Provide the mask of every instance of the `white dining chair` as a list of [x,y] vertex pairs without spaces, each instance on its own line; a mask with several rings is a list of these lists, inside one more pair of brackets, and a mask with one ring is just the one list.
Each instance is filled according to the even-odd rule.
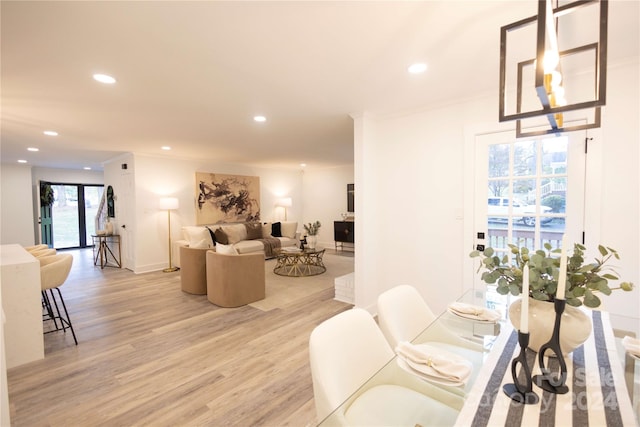
[[[393,349],[402,341],[411,341],[436,320],[436,316],[416,288],[409,285],[399,285],[380,294],[377,301],[378,319],[379,326]],[[430,337],[434,337],[433,341],[447,343],[453,346],[465,348],[476,351],[481,351],[482,347],[477,343],[464,339],[442,325],[436,324],[430,331]]]
[[395,349],[400,342],[407,341],[411,342],[424,330],[430,326],[428,344],[464,358],[473,364],[473,372],[468,386],[463,388],[452,387],[447,390],[465,396],[480,370],[483,362],[482,345],[461,337],[441,323],[435,323],[436,317],[417,289],[409,285],[399,285],[380,294],[377,301],[378,317],[378,325],[392,348]]
[[[462,399],[402,371],[393,361],[385,375],[376,375],[376,384],[363,384],[394,358],[394,353],[371,315],[363,309],[355,308],[339,314],[323,322],[312,331],[309,343],[310,361],[317,417],[320,422],[337,408],[341,408],[334,416],[339,424],[358,426],[431,426],[453,425],[463,403]],[[339,406],[346,401],[345,406]]]

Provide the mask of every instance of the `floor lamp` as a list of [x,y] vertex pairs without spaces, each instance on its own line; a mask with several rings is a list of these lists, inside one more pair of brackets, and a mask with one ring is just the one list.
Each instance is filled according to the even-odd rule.
[[283,198],[279,199],[276,205],[279,207],[283,207],[284,209],[285,216],[284,220],[287,221],[287,207],[291,207],[292,205],[292,198],[288,197],[287,198]]
[[171,226],[170,211],[175,210],[179,208],[179,203],[177,198],[169,197],[164,197],[160,199],[159,208],[167,211],[168,217],[168,233],[169,255],[169,267],[164,269],[163,272],[174,272],[180,269],[172,266],[172,258],[171,235]]

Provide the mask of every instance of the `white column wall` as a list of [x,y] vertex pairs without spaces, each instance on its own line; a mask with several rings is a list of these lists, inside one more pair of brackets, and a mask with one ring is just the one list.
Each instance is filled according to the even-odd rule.
[[17,165],[2,163],[0,167],[0,244],[9,244],[14,243],[26,246],[35,244],[33,209],[32,198],[33,200],[32,190],[31,167],[23,165]]
[[600,243],[618,250],[622,260],[611,262],[623,280],[633,282],[637,288],[631,293],[616,291],[609,297],[604,297],[604,307],[621,315],[640,317],[640,224],[640,125],[640,66],[636,57],[635,63],[608,67],[608,80],[607,105],[604,109],[602,133],[602,180],[601,185],[602,199],[595,203],[600,210],[600,223],[593,227],[599,226]]
[[381,175],[385,175],[387,169],[384,154],[379,153],[377,123],[370,115],[366,114],[354,116],[354,139],[355,207],[356,211],[354,277],[355,275],[355,305],[367,309],[374,314],[377,295],[385,288],[384,281],[380,280],[381,274],[388,270],[391,265],[387,257],[392,248],[402,246],[396,238],[391,242],[385,241],[383,235],[388,216],[386,212],[389,206],[385,202],[386,198],[380,188]]
[[[470,155],[465,149],[465,133],[470,129],[493,131],[505,127],[497,122],[498,106],[495,94],[486,97],[440,108],[391,117],[374,119],[366,116],[357,119],[354,133],[356,185],[356,200],[359,207],[356,248],[356,305],[373,310],[378,293],[398,284],[408,283],[418,287],[435,312],[439,312],[466,288],[463,278],[475,273],[474,265],[467,256],[472,249],[472,236],[467,236],[473,210],[468,195]],[[608,97],[602,124],[603,146],[601,159],[589,159],[602,164],[602,199],[587,205],[600,207],[599,223],[587,225],[586,231],[599,235],[602,242],[619,250],[623,260],[615,263],[622,278],[640,285],[638,266],[639,257],[638,224],[640,213],[638,205],[640,180],[638,158],[639,133],[638,128],[638,59],[609,69]],[[640,288],[632,294],[618,292],[607,298],[607,307],[630,316],[639,314]]]

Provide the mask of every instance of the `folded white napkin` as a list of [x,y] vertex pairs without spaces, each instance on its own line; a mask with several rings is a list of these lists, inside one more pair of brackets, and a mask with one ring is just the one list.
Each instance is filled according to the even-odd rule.
[[465,303],[459,302],[454,302],[448,305],[449,310],[455,314],[459,315],[463,317],[474,319],[483,321],[494,322],[498,321],[502,316],[498,311],[489,309],[488,308]]
[[471,373],[472,367],[471,363],[462,357],[443,351],[439,351],[437,348],[425,345],[414,345],[406,341],[399,343],[396,349],[396,353],[408,363],[410,367],[426,375],[447,380],[456,383],[465,382],[469,377]]
[[640,340],[638,339],[633,338],[629,336],[625,336],[622,340],[622,344],[626,351],[631,354],[637,357],[640,357]]

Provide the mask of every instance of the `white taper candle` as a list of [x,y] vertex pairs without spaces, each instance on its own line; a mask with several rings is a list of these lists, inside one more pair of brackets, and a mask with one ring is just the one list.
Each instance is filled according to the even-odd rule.
[[558,285],[556,295],[556,299],[565,299],[566,283],[567,258],[566,249],[566,235],[563,235],[561,243],[561,249],[559,273],[558,281]]
[[528,263],[523,266],[523,275],[522,298],[521,308],[520,333],[528,333],[529,326],[528,323],[529,299],[529,268]]

